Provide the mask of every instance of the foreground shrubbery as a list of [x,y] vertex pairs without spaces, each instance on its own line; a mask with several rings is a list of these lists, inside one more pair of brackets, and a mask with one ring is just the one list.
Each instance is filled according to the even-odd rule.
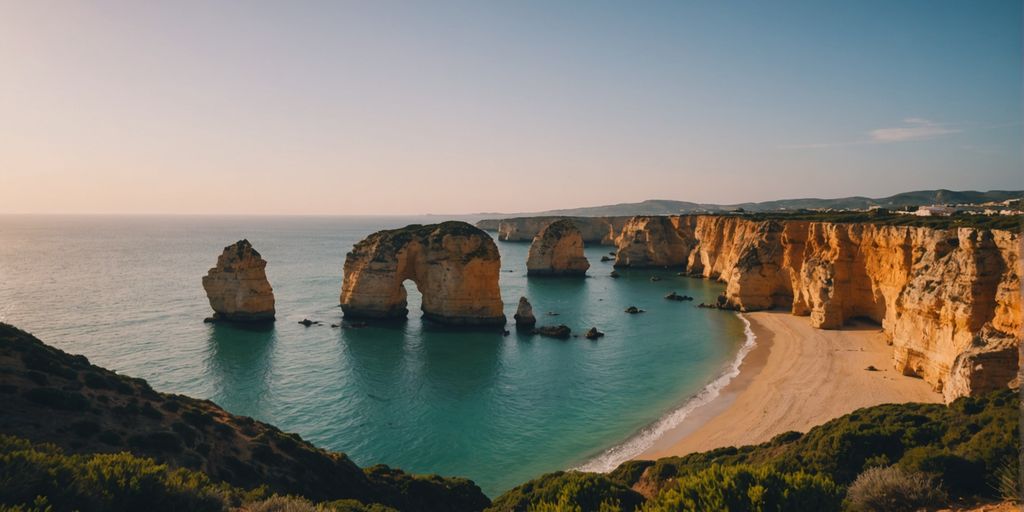
[[848,503],[851,509],[862,512],[907,512],[939,506],[945,502],[947,497],[931,478],[920,472],[907,471],[897,466],[870,468],[860,475],[848,488]]
[[714,465],[709,468],[680,478],[653,499],[647,502],[643,508],[645,512],[728,511],[761,511],[765,512],[802,511],[830,512],[840,510],[841,494],[839,487],[827,477],[802,473],[783,473],[767,467],[735,466],[722,466]]
[[[727,448],[655,461],[629,461],[607,475],[553,473],[526,483],[495,499],[492,511],[524,511],[531,507],[561,505],[543,510],[594,510],[606,499],[615,498],[620,490],[641,489],[648,497],[642,508],[646,511],[679,510],[838,510],[849,488],[867,469],[897,467],[884,474],[930,481],[953,499],[1011,498],[1016,488],[1020,443],[1018,435],[1020,397],[1015,391],[1006,390],[975,398],[962,398],[947,406],[939,404],[894,404],[861,409],[804,433],[789,432],[761,445]],[[584,495],[585,501],[560,493],[585,479],[591,482],[590,487],[604,491]],[[858,488],[869,489],[866,479]],[[632,510],[625,502],[621,510]]]
[[[0,503],[11,505],[36,503],[36,508],[45,509],[44,504],[56,510],[104,511],[113,510],[146,510],[154,512],[182,510],[205,511],[220,511],[260,493],[251,494],[225,484],[213,483],[206,474],[185,469],[173,469],[148,459],[136,457],[127,453],[83,455],[67,455],[53,445],[35,445],[23,439],[0,435]],[[43,496],[46,501],[36,501]]]

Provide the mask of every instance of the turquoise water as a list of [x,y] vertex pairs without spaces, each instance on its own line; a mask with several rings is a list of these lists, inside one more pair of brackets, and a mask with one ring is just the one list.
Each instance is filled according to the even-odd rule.
[[[564,341],[488,332],[449,332],[419,320],[419,296],[408,282],[410,319],[398,326],[343,330],[326,326],[342,318],[338,305],[344,255],[361,237],[380,229],[442,220],[438,218],[300,217],[112,217],[0,216],[0,320],[25,328],[51,344],[122,373],[145,378],[158,390],[209,398],[230,411],[269,422],[324,447],[346,452],[360,465],[383,463],[411,471],[466,476],[476,481],[492,497],[514,485],[545,472],[579,466],[639,433],[701,390],[731,363],[744,340],[743,323],[734,314],[700,309],[661,298],[672,289],[709,302],[722,290],[718,283],[678,277],[671,271],[623,271],[620,280],[607,277],[612,266],[598,261],[609,247],[587,248],[592,267],[588,279],[526,279],[527,243],[497,243],[502,255],[501,288],[509,320],[520,295],[530,297],[540,324],[566,323],[577,333],[595,325],[607,335],[597,342],[580,338]],[[269,262],[267,270],[277,299],[278,321],[272,331],[252,331],[201,322],[210,312],[200,281],[225,245],[247,237]],[[649,312],[630,316],[622,310],[633,304]],[[306,317],[326,324],[306,328],[296,323]]]

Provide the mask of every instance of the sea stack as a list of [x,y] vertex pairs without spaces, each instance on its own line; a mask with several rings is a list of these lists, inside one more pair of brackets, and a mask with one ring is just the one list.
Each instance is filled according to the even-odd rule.
[[528,330],[532,330],[536,324],[536,320],[532,306],[529,302],[526,297],[521,297],[518,304],[517,311],[514,316],[517,328]]
[[584,245],[582,235],[571,220],[562,219],[551,223],[543,229],[534,239],[529,251],[527,263],[528,276],[584,276],[590,265],[584,254]]
[[404,280],[412,280],[422,294],[423,317],[439,323],[456,326],[503,326],[506,322],[499,288],[500,256],[493,240],[484,231],[464,222],[451,221],[433,225],[411,225],[404,228],[379,231],[360,241],[346,257],[340,303],[346,318],[383,319],[404,319],[408,313]]
[[207,320],[218,321],[222,320],[243,323],[255,323],[272,322],[275,318],[275,301],[272,288],[266,276],[265,268],[267,263],[248,241],[244,239],[226,247],[218,258],[216,266],[210,269],[201,281],[215,315]]

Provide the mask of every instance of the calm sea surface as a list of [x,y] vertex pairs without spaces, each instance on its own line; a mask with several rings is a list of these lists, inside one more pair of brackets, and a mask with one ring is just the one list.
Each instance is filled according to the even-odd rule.
[[[0,216],[0,320],[26,329],[53,346],[89,357],[93,363],[149,381],[156,389],[210,399],[232,412],[267,421],[325,448],[346,452],[360,465],[383,463],[415,472],[465,476],[475,480],[491,497],[541,473],[582,465],[681,406],[729,366],[744,341],[744,323],[735,315],[665,300],[662,295],[674,290],[710,302],[722,289],[718,283],[677,277],[673,271],[623,271],[620,279],[609,278],[610,264],[598,261],[609,247],[588,247],[589,279],[526,279],[527,243],[498,243],[502,258],[501,288],[509,320],[521,295],[530,298],[541,325],[565,323],[578,333],[594,325],[607,334],[597,342],[576,338],[566,341],[482,332],[452,332],[421,322],[416,287],[408,282],[410,319],[400,326],[334,330],[327,325],[342,319],[338,301],[345,253],[360,239],[377,230],[440,221],[439,217],[208,217]],[[201,322],[211,312],[200,282],[224,246],[247,237],[268,262],[267,272],[276,295],[278,320],[273,330],[257,332]],[[324,321],[324,326],[305,327],[297,323],[304,318]],[[633,304],[648,312],[630,316],[622,310]]]

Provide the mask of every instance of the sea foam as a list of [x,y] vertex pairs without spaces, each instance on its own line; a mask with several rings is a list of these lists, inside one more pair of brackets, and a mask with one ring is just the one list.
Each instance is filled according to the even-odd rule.
[[692,412],[709,403],[719,396],[721,390],[727,386],[740,372],[740,367],[745,357],[756,345],[756,337],[747,318],[740,313],[736,313],[744,324],[745,341],[734,358],[717,377],[688,399],[679,407],[670,411],[653,423],[642,429],[622,443],[608,449],[584,464],[572,469],[579,471],[594,472],[610,472],[624,462],[633,459],[652,447],[658,439],[683,422]]

